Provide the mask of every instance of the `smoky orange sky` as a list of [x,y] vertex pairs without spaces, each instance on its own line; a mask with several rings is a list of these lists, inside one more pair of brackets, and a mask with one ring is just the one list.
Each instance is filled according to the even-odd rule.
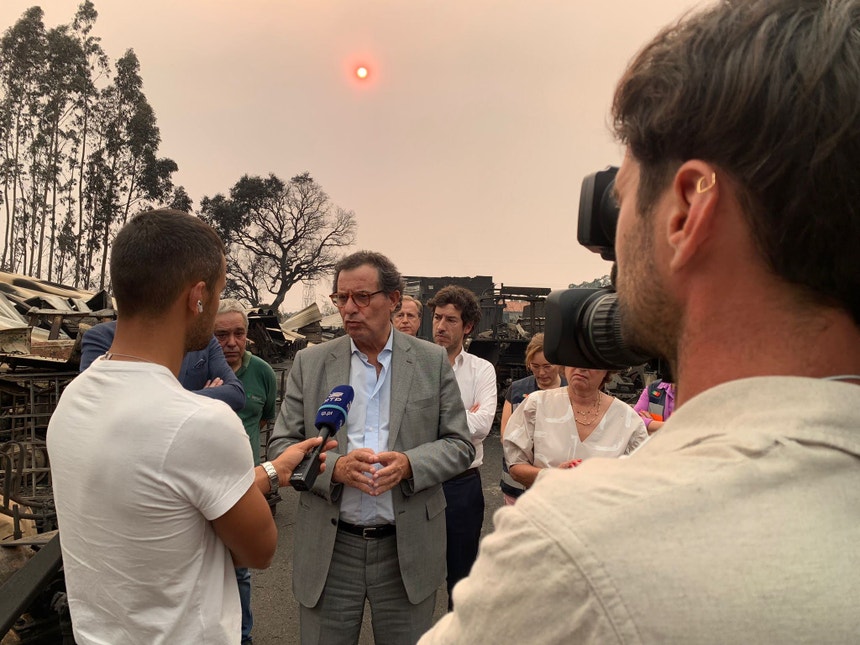
[[[244,174],[275,174],[284,179],[308,170],[338,205],[355,212],[359,226],[356,247],[382,251],[407,275],[492,275],[497,284],[559,288],[609,273],[609,264],[576,243],[576,222],[580,185],[584,175],[620,161],[623,152],[610,136],[607,118],[614,85],[630,58],[661,27],[699,4],[690,0],[603,0],[595,3],[576,0],[379,0],[94,0],[99,16],[94,32],[113,61],[132,47],[140,60],[145,94],[155,110],[163,141],[159,152],[180,164],[174,181],[185,186],[197,207],[202,197],[226,192]],[[43,7],[47,27],[71,21],[78,3],[73,0],[1,0],[0,23],[5,31],[33,4]],[[283,309],[292,311],[303,304],[299,285],[288,296]],[[316,288],[321,303],[331,286],[327,279]],[[368,78],[360,82],[354,74],[360,64],[369,68]]]

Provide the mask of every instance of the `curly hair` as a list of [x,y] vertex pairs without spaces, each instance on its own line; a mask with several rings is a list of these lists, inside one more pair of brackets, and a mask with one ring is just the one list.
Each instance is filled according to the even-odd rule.
[[432,309],[452,304],[459,310],[464,327],[471,324],[473,329],[481,319],[481,311],[476,297],[473,292],[463,287],[455,285],[448,285],[439,290],[436,294],[426,305]]

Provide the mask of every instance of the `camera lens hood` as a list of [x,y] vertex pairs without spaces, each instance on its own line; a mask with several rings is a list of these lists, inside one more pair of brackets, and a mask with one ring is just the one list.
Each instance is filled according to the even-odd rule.
[[554,364],[595,369],[617,370],[647,362],[651,357],[626,343],[622,337],[620,316],[616,291],[608,289],[583,289],[555,290],[548,295],[546,303],[545,356]]

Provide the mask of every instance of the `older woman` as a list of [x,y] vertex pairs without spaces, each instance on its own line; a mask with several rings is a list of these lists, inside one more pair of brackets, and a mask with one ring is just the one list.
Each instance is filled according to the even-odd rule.
[[567,387],[533,393],[514,412],[509,420],[503,441],[504,452],[512,477],[527,488],[531,486],[542,469],[551,467],[570,468],[591,457],[617,457],[628,454],[648,437],[643,421],[630,406],[603,392],[602,388],[608,378],[608,371],[566,367]]
[[[526,368],[532,375],[513,382],[506,392],[500,424],[500,431],[503,439],[507,423],[516,407],[530,394],[536,391],[557,388],[567,385],[567,381],[561,375],[561,367],[548,363],[544,354],[544,333],[536,333],[526,347],[525,358]],[[512,505],[525,490],[522,485],[511,477],[506,461],[503,456],[502,461],[502,473],[500,483],[506,505]]]

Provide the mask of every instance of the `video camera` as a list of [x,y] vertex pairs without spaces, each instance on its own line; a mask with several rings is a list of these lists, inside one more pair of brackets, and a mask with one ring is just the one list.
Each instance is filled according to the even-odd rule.
[[[628,344],[622,339],[620,314],[615,290],[609,288],[599,289],[581,288],[554,291],[549,294],[546,301],[546,319],[544,349],[547,360],[554,364],[595,369],[616,370],[642,364],[653,358]],[[614,242],[619,209],[614,197],[614,183],[618,168],[610,166],[605,170],[588,175],[583,181],[580,198],[577,238],[579,243],[609,261],[615,262]]]

